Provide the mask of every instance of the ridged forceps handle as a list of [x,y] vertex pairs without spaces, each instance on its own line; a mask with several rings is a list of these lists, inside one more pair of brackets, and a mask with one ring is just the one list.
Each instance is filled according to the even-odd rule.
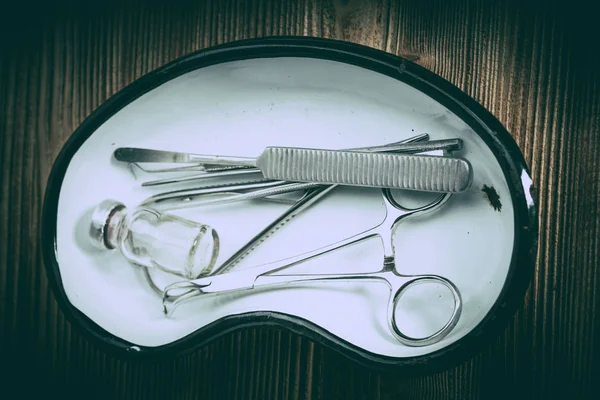
[[472,172],[470,163],[464,159],[456,157],[379,153],[276,147],[268,147],[257,160],[256,164],[265,178],[301,182],[317,182],[323,184],[331,184],[438,192],[459,193],[468,189],[472,181]]

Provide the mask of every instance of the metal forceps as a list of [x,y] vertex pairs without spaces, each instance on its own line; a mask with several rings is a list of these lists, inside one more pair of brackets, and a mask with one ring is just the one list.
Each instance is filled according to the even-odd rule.
[[[211,294],[216,295],[232,292],[285,285],[291,284],[295,282],[355,280],[381,282],[387,284],[390,294],[388,302],[387,319],[390,332],[398,341],[408,346],[426,346],[436,343],[449,334],[458,322],[462,311],[462,300],[459,290],[449,279],[436,275],[403,275],[396,270],[395,248],[393,242],[394,234],[400,222],[407,218],[432,212],[440,208],[451,197],[450,193],[443,194],[427,205],[412,209],[404,207],[394,199],[390,189],[381,189],[386,212],[384,219],[374,227],[336,243],[290,258],[239,271],[210,276],[192,281],[179,282],[168,286],[164,292],[163,303],[165,313],[170,314],[177,305],[189,299]],[[446,287],[453,295],[454,307],[451,317],[443,327],[431,335],[419,338],[407,335],[400,329],[396,316],[396,309],[403,294],[411,287],[425,283],[438,283]],[[274,274],[290,267],[345,247],[353,245],[378,236],[382,242],[384,253],[383,266],[379,271],[363,273],[319,274]]]

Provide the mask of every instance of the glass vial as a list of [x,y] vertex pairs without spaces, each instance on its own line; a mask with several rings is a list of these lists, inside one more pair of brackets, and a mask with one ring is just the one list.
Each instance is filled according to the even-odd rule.
[[149,208],[138,208],[129,213],[124,204],[113,200],[105,200],[97,206],[93,213],[90,228],[90,238],[93,245],[98,248],[106,250],[118,249],[125,258],[135,264],[147,267],[154,268],[188,279],[194,279],[209,274],[216,262],[219,250],[219,238],[217,232],[209,226],[168,214]]

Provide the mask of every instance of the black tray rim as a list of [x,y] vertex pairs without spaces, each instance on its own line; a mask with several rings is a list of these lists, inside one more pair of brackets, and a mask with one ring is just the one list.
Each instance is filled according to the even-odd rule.
[[[44,196],[40,233],[41,251],[49,284],[60,309],[75,328],[102,349],[115,357],[128,360],[153,361],[185,355],[205,346],[229,333],[253,327],[274,326],[303,336],[330,349],[359,364],[383,372],[402,372],[406,374],[432,373],[456,365],[474,355],[482,346],[501,334],[512,316],[521,305],[532,278],[537,255],[538,227],[536,196],[533,185],[529,187],[521,181],[524,175],[531,179],[529,169],[520,150],[510,134],[496,118],[479,103],[442,77],[402,57],[359,44],[326,38],[288,36],[282,37],[273,36],[235,41],[190,53],[142,76],[109,98],[83,121],[67,140],[54,161],[48,180]],[[83,144],[99,127],[120,110],[144,94],[181,75],[200,68],[238,60],[275,57],[298,57],[330,60],[362,67],[404,82],[426,94],[447,108],[468,124],[490,148],[500,164],[510,189],[515,219],[515,238],[510,267],[505,283],[497,300],[483,320],[463,338],[444,348],[426,355],[404,358],[380,355],[365,350],[341,339],[309,321],[295,316],[272,312],[252,312],[224,317],[176,341],[157,347],[144,347],[124,340],[106,331],[70,303],[63,287],[56,252],[56,237],[58,200],[63,180],[71,159]]]

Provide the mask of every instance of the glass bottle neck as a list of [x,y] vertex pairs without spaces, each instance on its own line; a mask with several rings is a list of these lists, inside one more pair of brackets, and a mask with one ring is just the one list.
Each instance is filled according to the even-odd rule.
[[114,210],[111,214],[107,221],[105,229],[105,242],[106,246],[110,249],[114,249],[119,247],[119,235],[126,217],[126,207],[121,207]]

